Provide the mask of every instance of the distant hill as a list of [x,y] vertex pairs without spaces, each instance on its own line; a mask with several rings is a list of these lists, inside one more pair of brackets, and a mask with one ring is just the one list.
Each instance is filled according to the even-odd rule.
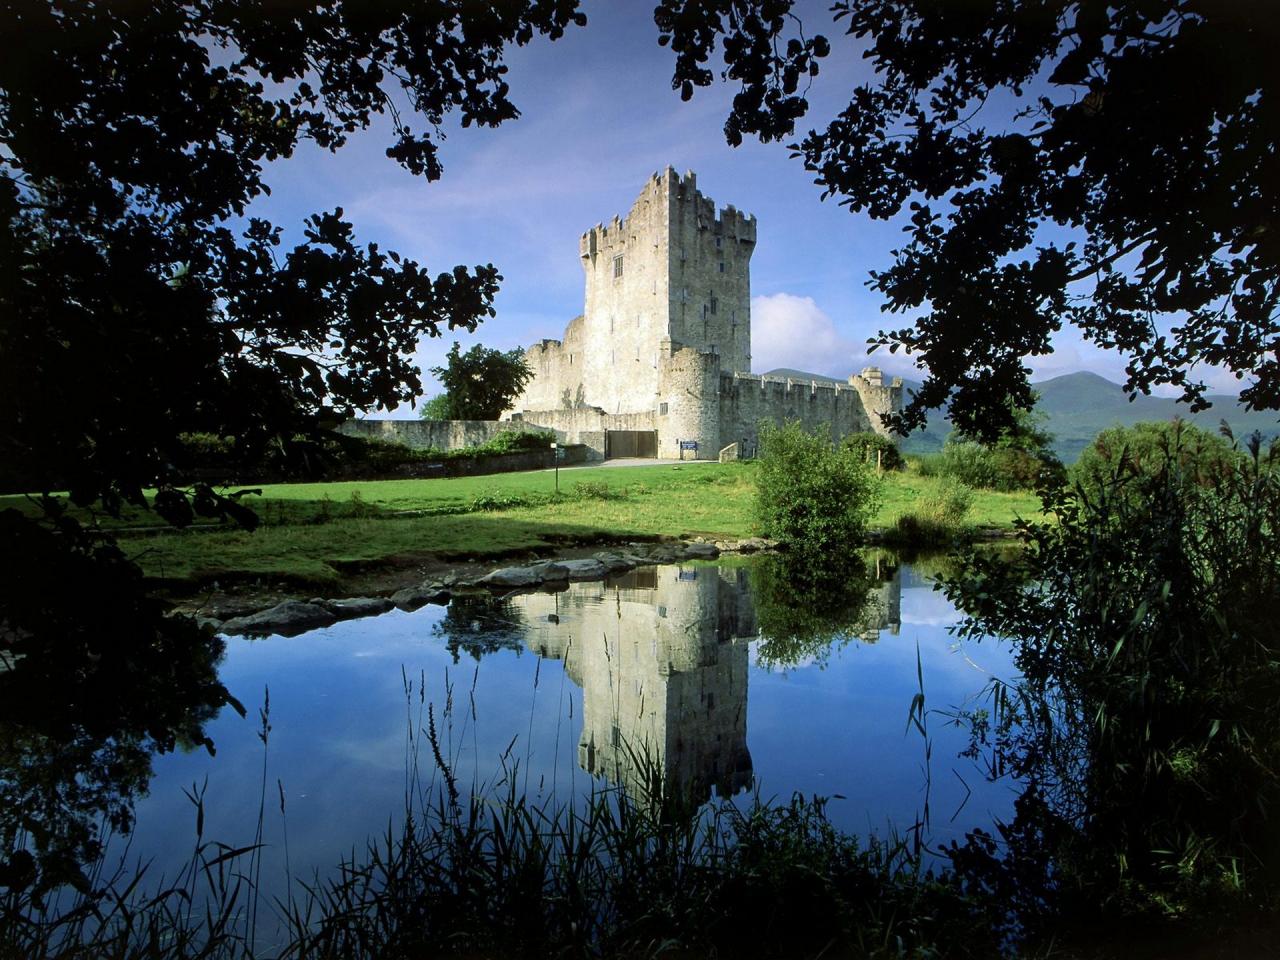
[[[1072,463],[1099,432],[1113,426],[1153,420],[1168,420],[1178,416],[1216,433],[1222,420],[1226,420],[1238,438],[1258,430],[1268,439],[1280,436],[1280,412],[1245,411],[1230,395],[1207,396],[1213,405],[1209,410],[1190,415],[1187,406],[1167,397],[1140,396],[1130,402],[1121,386],[1094,373],[1077,372],[1032,384],[1041,396],[1036,409],[1047,414],[1047,429],[1055,438],[1054,449],[1066,463]],[[924,429],[912,434],[902,445],[905,452],[923,453],[940,450],[950,430],[950,424],[939,410],[929,417]],[[784,368],[771,371],[766,375],[829,381],[834,378]],[[919,389],[919,381],[903,380],[907,392]]]

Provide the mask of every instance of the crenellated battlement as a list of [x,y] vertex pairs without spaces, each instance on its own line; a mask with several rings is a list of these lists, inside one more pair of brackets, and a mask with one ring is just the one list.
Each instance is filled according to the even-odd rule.
[[745,456],[755,449],[760,422],[797,420],[810,429],[830,430],[833,440],[864,429],[884,432],[883,415],[901,408],[901,381],[888,383],[876,368],[867,368],[843,382],[751,375],[750,263],[757,237],[757,219],[730,204],[719,207],[699,190],[695,173],[679,174],[670,166],[649,176],[627,214],[597,223],[579,237],[585,284],[584,313],[569,324],[561,340],[544,339],[525,353],[536,375],[514,406],[530,422],[543,422],[605,455],[610,431],[652,432],[659,456],[676,458],[695,446],[697,458],[715,458],[723,445],[736,445]]

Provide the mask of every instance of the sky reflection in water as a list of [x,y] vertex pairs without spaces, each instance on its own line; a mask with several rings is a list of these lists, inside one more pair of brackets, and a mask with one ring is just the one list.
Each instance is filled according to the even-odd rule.
[[[975,765],[957,755],[968,741],[940,712],[929,714],[932,760],[926,777],[924,741],[906,722],[915,692],[918,646],[928,707],[935,712],[972,702],[990,675],[1011,677],[1010,650],[1001,644],[959,645],[945,629],[957,618],[953,608],[908,566],[883,567],[852,639],[787,669],[761,665],[748,569],[702,565],[640,569],[611,582],[574,584],[565,592],[464,603],[347,622],[291,639],[230,640],[220,678],[251,709],[248,720],[226,710],[207,730],[219,749],[215,759],[200,752],[157,757],[150,795],[137,803],[137,826],[126,857],[155,858],[154,868],[171,874],[188,856],[194,839],[194,812],[182,789],[207,783],[205,836],[236,844],[251,839],[260,803],[264,756],[255,711],[269,686],[271,731],[266,756],[266,871],[283,873],[285,831],[295,878],[326,871],[399,820],[405,807],[407,730],[419,726],[417,693],[406,704],[405,677],[416,687],[421,678],[461,786],[497,780],[504,750],[527,792],[567,799],[608,784],[640,789],[623,743],[656,745],[668,783],[708,796],[712,791],[786,799],[794,792],[835,797],[827,809],[836,826],[856,834],[903,832],[921,815],[928,781],[932,844],[1011,815],[1013,795],[1007,784],[987,785]],[[419,759],[430,778],[430,750],[424,746]],[[286,815],[281,817],[277,781],[284,787]]]

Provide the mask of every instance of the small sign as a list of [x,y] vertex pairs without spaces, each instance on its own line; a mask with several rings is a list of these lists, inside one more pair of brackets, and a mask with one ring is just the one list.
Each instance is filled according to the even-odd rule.
[[698,442],[693,440],[681,440],[678,447],[682,450],[691,450],[696,452],[698,449]]

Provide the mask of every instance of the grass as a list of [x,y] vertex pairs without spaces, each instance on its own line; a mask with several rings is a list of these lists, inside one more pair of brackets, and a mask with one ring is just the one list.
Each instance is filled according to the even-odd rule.
[[[263,519],[263,527],[251,534],[208,523],[179,532],[164,527],[154,514],[134,508],[105,524],[120,533],[121,543],[148,575],[171,581],[200,583],[227,578],[275,578],[318,585],[335,584],[352,568],[410,560],[480,560],[529,552],[547,552],[560,546],[668,536],[697,535],[728,539],[753,536],[754,464],[689,463],[684,465],[560,470],[560,497],[556,497],[554,473],[547,470],[476,477],[267,485],[244,499]],[[886,473],[881,504],[871,526],[888,529],[938,496],[943,480],[909,473]],[[965,523],[974,527],[1008,528],[1015,517],[1038,513],[1039,501],[1032,493],[975,492]],[[0,506],[35,511],[36,504],[22,497],[3,497]]]

